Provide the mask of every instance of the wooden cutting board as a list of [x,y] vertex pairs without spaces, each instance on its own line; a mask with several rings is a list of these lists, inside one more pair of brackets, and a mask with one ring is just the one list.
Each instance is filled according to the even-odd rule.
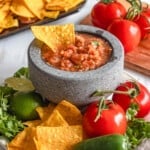
[[[139,46],[136,49],[129,53],[125,55],[125,67],[142,73],[146,75],[150,76],[150,34],[149,37],[146,39],[140,42]],[[83,19],[80,23],[86,25],[92,25],[90,17],[90,15],[89,15]]]

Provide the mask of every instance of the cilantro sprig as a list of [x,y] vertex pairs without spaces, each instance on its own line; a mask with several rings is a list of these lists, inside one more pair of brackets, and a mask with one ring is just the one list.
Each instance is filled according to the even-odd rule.
[[[9,139],[10,140],[19,132],[24,129],[24,126],[22,122],[16,118],[17,117],[9,113],[9,98],[13,96],[13,95],[16,91],[15,90],[11,88],[6,85],[2,85],[1,87],[0,85],[0,135],[5,137]],[[15,74],[14,72],[14,77],[24,78],[28,78],[29,76],[28,72],[28,68],[22,67],[24,68],[19,69]]]
[[136,118],[136,113],[137,115],[138,108],[137,104],[132,104],[127,111],[126,114],[128,121],[128,125],[127,130],[125,135],[128,140],[129,146],[129,150],[134,150],[137,146],[141,144],[144,139],[146,139],[150,138],[150,122],[144,120],[144,118]]

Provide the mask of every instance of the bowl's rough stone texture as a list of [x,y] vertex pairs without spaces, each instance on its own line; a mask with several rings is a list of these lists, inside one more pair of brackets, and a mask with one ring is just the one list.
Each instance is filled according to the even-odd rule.
[[42,43],[36,39],[32,41],[32,42],[29,47],[28,52],[28,61],[29,67],[30,77],[36,89],[42,96],[55,103],[56,103],[60,102],[63,98],[77,105],[78,106],[82,106],[87,104],[95,100],[94,98],[90,98],[90,96],[94,91],[98,90],[102,90],[113,89],[121,82],[122,78],[123,71],[124,65],[124,58],[123,47],[119,41],[118,39],[117,39],[111,34],[106,31],[91,26],[81,25],[76,25],[75,28],[76,31],[82,33],[88,33],[96,35],[101,37],[105,39],[109,42],[113,49],[113,52],[111,57],[108,63],[103,66],[91,71],[79,72],[72,72],[60,70],[52,67],[45,63],[41,58],[40,50]]

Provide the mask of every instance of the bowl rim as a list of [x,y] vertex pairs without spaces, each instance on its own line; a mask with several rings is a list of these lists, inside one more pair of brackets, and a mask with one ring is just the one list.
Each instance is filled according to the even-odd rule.
[[45,62],[44,61],[41,57],[40,50],[40,48],[43,43],[38,40],[34,38],[30,44],[28,48],[28,64],[30,60],[31,62],[34,66],[37,69],[43,72],[48,75],[49,74],[54,77],[59,79],[59,78],[63,79],[72,80],[77,80],[75,79],[82,80],[86,80],[90,78],[98,78],[99,74],[104,75],[105,75],[106,72],[110,70],[110,68],[113,68],[118,61],[120,61],[121,58],[124,57],[123,46],[119,40],[114,35],[107,31],[93,26],[87,25],[75,25],[75,30],[76,32],[87,33],[95,35],[105,39],[107,41],[108,41],[111,46],[113,50],[112,55],[110,59],[107,63],[100,67],[96,69],[87,71],[79,72],[72,72],[61,70],[57,68],[52,67]]

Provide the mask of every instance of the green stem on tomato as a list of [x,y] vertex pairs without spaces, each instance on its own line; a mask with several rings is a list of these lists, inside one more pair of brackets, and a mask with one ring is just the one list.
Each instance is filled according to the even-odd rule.
[[116,1],[114,0],[102,0],[100,1],[106,4]]
[[94,92],[92,96],[104,96],[105,94],[109,94],[113,93],[122,94],[128,95],[132,98],[136,97],[138,94],[138,93],[137,89],[133,88],[130,89],[126,91],[113,90],[103,91],[98,91]]
[[141,0],[127,0],[131,5],[131,6],[128,10],[126,17],[126,19],[131,20],[133,20],[135,17],[136,16],[140,14],[142,10],[142,5]]
[[98,111],[96,116],[94,120],[94,122],[98,122],[96,121],[100,118],[102,110],[106,109],[107,107],[106,103],[105,102],[105,97],[104,96],[100,98],[102,99],[99,100],[98,107]]

